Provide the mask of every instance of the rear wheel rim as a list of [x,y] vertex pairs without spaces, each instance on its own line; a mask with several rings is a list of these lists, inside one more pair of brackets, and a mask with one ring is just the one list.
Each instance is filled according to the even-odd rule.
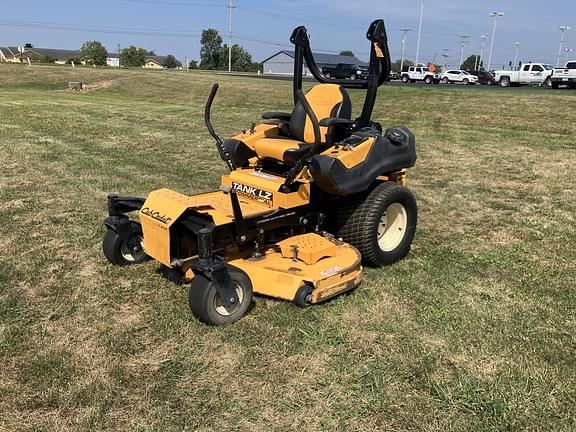
[[139,236],[138,241],[140,247],[138,251],[131,251],[125,242],[122,243],[120,250],[122,256],[126,261],[131,262],[135,262],[140,260],[145,254],[144,249],[143,238]]
[[408,219],[406,208],[400,203],[392,203],[384,211],[378,225],[378,244],[381,250],[385,252],[390,252],[400,245],[407,231]]
[[221,316],[229,316],[235,313],[241,306],[243,302],[244,296],[244,291],[241,286],[241,285],[235,282],[234,284],[237,296],[238,296],[238,302],[236,306],[232,311],[228,311],[225,307],[222,300],[218,294],[215,295],[214,300],[214,308],[216,312]]

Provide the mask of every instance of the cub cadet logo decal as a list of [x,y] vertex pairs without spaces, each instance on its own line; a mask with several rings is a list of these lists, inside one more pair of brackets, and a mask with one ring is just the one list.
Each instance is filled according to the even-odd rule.
[[162,223],[167,224],[173,219],[163,215],[159,212],[151,209],[147,207],[146,207],[141,210],[141,213],[150,217]]
[[239,194],[249,199],[264,203],[268,205],[272,205],[272,199],[273,195],[272,192],[265,191],[249,186],[233,182],[232,185],[233,189]]

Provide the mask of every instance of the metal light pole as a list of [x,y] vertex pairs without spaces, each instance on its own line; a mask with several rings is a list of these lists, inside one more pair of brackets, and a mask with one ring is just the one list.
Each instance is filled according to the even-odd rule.
[[464,35],[460,35],[459,38],[461,38],[461,44],[460,42],[461,47],[460,54],[460,59],[458,68],[460,69],[462,68],[464,53],[464,49],[465,47],[468,43],[469,35],[465,34]]
[[565,25],[558,27],[561,32],[561,36],[559,49],[557,58],[556,67],[560,66],[559,65],[562,54],[563,45],[565,41],[565,32],[571,29],[571,27]]
[[228,72],[231,72],[232,68],[232,12],[235,7],[234,5],[233,7],[233,0],[230,0],[228,8],[229,8],[229,33],[228,54]]
[[447,49],[443,49],[443,53],[442,55],[444,59],[443,70],[444,73],[447,69],[448,63],[447,64],[448,58],[451,56],[447,53],[451,50]]
[[519,42],[515,42],[514,44],[516,48],[515,49],[515,56],[513,64],[513,67],[516,68],[518,64],[518,60],[519,48],[520,44]]
[[411,29],[409,28],[403,28],[402,30],[401,28],[402,34],[402,38],[401,42],[402,46],[402,52],[401,59],[400,72],[402,72],[404,64],[405,56],[405,46],[406,42],[405,40],[407,33],[411,31]]
[[421,39],[421,34],[423,17],[424,9],[424,0],[421,0],[420,16],[419,21],[418,33],[416,54],[415,65],[418,66],[419,62],[420,49]]
[[481,43],[480,55],[478,56],[476,56],[475,66],[475,70],[479,70],[479,69],[481,66],[481,61],[483,56],[485,43],[487,36],[483,35],[480,36],[482,42]]
[[494,19],[492,35],[492,36],[489,54],[489,58],[487,71],[489,72],[491,68],[493,49],[494,42],[496,29],[497,18],[505,15],[504,14],[503,12],[493,12],[488,15]]

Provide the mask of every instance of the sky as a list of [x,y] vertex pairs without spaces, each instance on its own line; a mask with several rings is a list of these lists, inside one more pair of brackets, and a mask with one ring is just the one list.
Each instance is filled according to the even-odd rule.
[[[2,0],[0,11],[0,46],[18,46],[29,42],[38,47],[69,49],[79,49],[85,40],[100,40],[111,53],[122,47],[134,45],[153,50],[160,55],[172,54],[181,60],[199,58],[201,30],[212,27],[218,30],[226,43],[228,39],[228,0],[58,0],[28,0],[24,3],[11,0]],[[383,18],[388,29],[389,45],[393,60],[401,57],[401,28],[412,28],[406,39],[406,58],[414,60],[416,51],[418,22],[422,0],[233,0],[233,42],[245,47],[252,55],[254,61],[261,61],[282,49],[291,49],[289,37],[293,28],[304,24],[309,32],[313,51],[337,53],[341,50],[351,50],[361,59],[368,60],[369,46],[364,34],[371,20]],[[558,27],[564,25],[573,27],[566,34],[565,48],[574,48],[571,58],[576,58],[576,0],[424,0],[420,61],[443,64],[443,53],[448,55],[448,64],[455,68],[460,58],[460,35],[469,35],[469,41],[464,50],[464,57],[480,51],[481,35],[487,35],[485,54],[487,59],[494,21],[488,13],[496,11],[505,13],[497,21],[492,64],[496,67],[506,65],[515,58],[515,43],[519,42],[519,60],[556,64],[561,34]]]

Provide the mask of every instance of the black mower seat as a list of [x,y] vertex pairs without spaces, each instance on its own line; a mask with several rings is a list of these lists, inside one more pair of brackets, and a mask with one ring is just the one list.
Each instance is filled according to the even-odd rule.
[[[260,159],[270,158],[289,163],[294,163],[299,159],[309,153],[315,140],[312,122],[307,115],[303,106],[298,102],[295,106],[288,121],[289,136],[268,137],[257,141],[254,145],[254,149]],[[351,103],[348,95],[344,88],[336,84],[318,84],[310,89],[305,96],[319,122],[328,118],[350,119],[351,113]],[[334,127],[320,126],[320,143],[327,143]],[[286,122],[286,118],[282,118],[281,121]]]

